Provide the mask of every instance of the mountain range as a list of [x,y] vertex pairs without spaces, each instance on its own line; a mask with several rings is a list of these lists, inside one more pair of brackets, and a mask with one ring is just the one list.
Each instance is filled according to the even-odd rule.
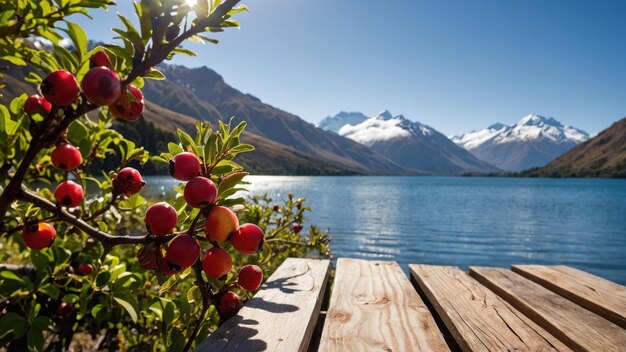
[[[194,68],[172,65],[159,66],[168,79],[163,81],[147,81],[143,91],[146,98],[146,109],[141,123],[115,123],[113,127],[154,153],[165,150],[167,141],[176,140],[175,131],[176,127],[192,132],[195,121],[204,120],[214,123],[234,117],[235,122],[247,120],[249,127],[242,139],[257,146],[256,152],[242,154],[239,161],[255,174],[303,174],[310,175],[333,174],[382,174],[395,175],[418,174],[450,175],[470,173],[498,173],[504,170],[519,170],[529,167],[545,165],[559,155],[589,138],[586,132],[562,124],[553,119],[535,115],[528,115],[514,125],[495,124],[486,129],[448,138],[431,127],[385,111],[371,117],[358,113],[343,112],[320,121],[319,128],[296,116],[265,103],[251,95],[243,93],[227,84],[221,76],[206,67]],[[537,169],[529,176],[592,175],[609,176],[620,174],[623,129],[611,126],[610,144],[605,133],[571,150],[573,152],[585,145],[584,154],[592,157],[575,156],[576,160],[563,156],[538,173]],[[0,103],[8,103],[13,97],[23,93],[32,94],[36,92],[36,86],[22,81],[29,69],[7,65],[4,80],[7,85],[0,93]],[[574,166],[578,159],[586,164]]]
[[478,158],[506,171],[520,171],[536,167],[544,166],[557,157],[577,145],[589,139],[589,134],[579,129],[564,125],[553,118],[548,118],[538,115],[531,114],[524,117],[515,124],[511,126],[500,123],[492,125],[485,129],[475,131],[459,136],[450,136],[451,140],[469,151]]
[[[146,108],[142,128],[153,127],[171,135],[170,140],[175,140],[175,128],[191,131],[196,120],[210,121],[215,126],[219,119],[226,121],[232,117],[235,124],[243,120],[248,121],[248,129],[241,139],[256,146],[256,152],[241,155],[238,159],[250,172],[266,174],[304,174],[308,175],[331,174],[408,174],[413,173],[380,154],[354,141],[320,129],[296,116],[264,103],[254,96],[242,93],[225,83],[221,76],[206,67],[194,68],[172,65],[163,65],[158,68],[169,78],[161,81],[147,80],[142,90],[146,99]],[[36,86],[22,81],[28,70],[22,67],[10,66],[4,72],[7,85],[0,97],[0,102],[5,104],[21,93],[36,94]],[[113,127],[141,138],[138,142],[145,143],[150,139],[150,131],[137,131],[133,124],[119,123]],[[162,148],[150,152],[161,152]]]
[[479,173],[498,172],[498,169],[480,160],[467,151],[451,142],[447,137],[429,126],[409,120],[402,115],[392,115],[389,111],[385,110],[369,118],[360,112],[341,112],[334,116],[325,117],[317,126],[358,142],[387,157],[403,167],[421,174],[444,175],[456,175],[466,173]]
[[541,177],[613,177],[626,178],[626,118],[624,118],[585,142],[573,148],[569,151],[558,157],[543,168],[533,169],[521,174],[522,176]]

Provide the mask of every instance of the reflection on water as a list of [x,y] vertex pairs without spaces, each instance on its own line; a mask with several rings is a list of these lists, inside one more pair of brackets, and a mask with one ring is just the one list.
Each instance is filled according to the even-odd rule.
[[[267,193],[274,198],[286,198],[288,193],[308,198],[313,211],[309,216],[308,223],[331,229],[333,255],[361,258],[375,258],[398,261],[406,271],[408,263],[429,263],[461,266],[478,265],[506,267],[514,263],[568,264],[626,285],[626,180],[569,180],[547,179],[421,177],[324,177],[250,176],[245,179],[250,181],[249,191],[256,194]],[[155,196],[167,193],[174,183],[170,177],[146,177],[150,186],[146,191]]]

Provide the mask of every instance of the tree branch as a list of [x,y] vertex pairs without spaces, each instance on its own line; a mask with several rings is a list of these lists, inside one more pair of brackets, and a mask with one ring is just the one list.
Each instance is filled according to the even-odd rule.
[[62,208],[58,208],[54,203],[31,192],[22,187],[17,198],[23,201],[29,202],[49,212],[58,214],[58,219],[72,225],[92,237],[107,245],[128,244],[145,244],[153,242],[160,243],[164,243],[172,239],[177,234],[171,234],[163,236],[154,236],[150,235],[138,236],[115,236],[104,232],[90,225],[81,219],[71,214],[66,210]]

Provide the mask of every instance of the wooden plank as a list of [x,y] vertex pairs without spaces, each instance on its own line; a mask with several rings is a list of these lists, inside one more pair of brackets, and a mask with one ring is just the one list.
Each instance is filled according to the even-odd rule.
[[626,287],[571,267],[563,266],[519,265],[513,265],[512,270],[517,273],[580,305],[626,329]]
[[581,351],[623,351],[626,347],[626,330],[607,320],[587,310],[565,298],[509,270],[503,269],[471,267],[470,274],[483,284],[506,300],[517,309],[523,313],[574,350]]
[[409,268],[414,278],[463,351],[561,351],[570,349],[500,298],[457,267],[445,266],[417,265],[411,264]]
[[393,262],[379,262],[340,258],[338,262],[330,305],[321,338],[319,351],[450,351],[431,314],[397,263]]
[[198,347],[195,351],[306,351],[316,324],[327,282],[330,260],[321,260],[288,258],[270,277],[257,293],[241,310],[238,315],[229,319],[213,333]]

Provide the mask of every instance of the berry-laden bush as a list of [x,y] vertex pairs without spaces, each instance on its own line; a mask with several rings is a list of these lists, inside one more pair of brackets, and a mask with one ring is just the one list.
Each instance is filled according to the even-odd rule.
[[[23,0],[0,2],[0,60],[26,68],[25,81],[38,86],[41,95],[15,97],[8,106],[0,105],[0,231],[0,332],[0,346],[10,351],[41,350],[148,350],[187,351],[204,339],[223,321],[236,314],[249,296],[287,255],[302,256],[315,252],[327,257],[329,236],[312,226],[306,236],[301,233],[305,210],[304,201],[290,196],[280,205],[266,197],[244,198],[246,172],[234,160],[237,154],[254,150],[253,146],[239,142],[246,124],[220,123],[216,131],[205,123],[197,123],[194,137],[179,129],[177,142],[169,142],[167,151],[151,158],[144,149],[109,128],[115,119],[130,123],[140,118],[144,105],[142,90],[144,79],[166,79],[155,66],[177,54],[194,54],[180,45],[185,41],[216,42],[205,35],[239,25],[231,16],[246,9],[235,0],[198,0],[192,3],[181,0],[146,0],[135,2],[136,22],[118,14],[124,28],[114,30],[122,44],[103,44],[89,50],[86,35],[80,27],[66,19],[71,15],[87,14],[87,9],[111,6],[109,0]],[[176,186],[174,198],[148,201],[140,195],[146,182],[139,171],[126,165],[131,161],[167,163]],[[97,160],[114,155],[121,165],[94,176],[84,171]],[[73,42],[70,48],[60,45],[64,34]]]

